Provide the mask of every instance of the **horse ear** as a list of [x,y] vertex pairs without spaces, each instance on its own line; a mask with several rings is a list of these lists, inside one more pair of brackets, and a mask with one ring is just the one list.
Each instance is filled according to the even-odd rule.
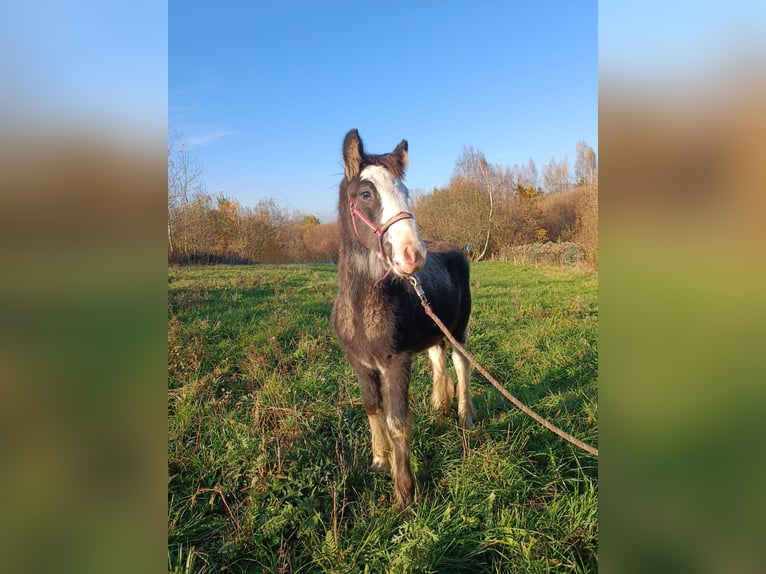
[[402,173],[403,174],[406,169],[408,165],[408,143],[406,139],[403,139],[396,147],[392,153],[396,157]]
[[352,179],[360,172],[360,166],[364,153],[363,144],[357,129],[351,129],[344,138],[343,147],[343,154],[345,174],[348,181]]

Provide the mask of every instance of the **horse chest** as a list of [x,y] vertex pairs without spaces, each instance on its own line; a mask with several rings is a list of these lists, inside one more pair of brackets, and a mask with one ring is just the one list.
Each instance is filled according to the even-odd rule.
[[354,296],[349,293],[339,294],[336,300],[333,313],[333,323],[340,340],[345,348],[364,346],[368,348],[372,345],[377,347],[390,345],[395,327],[395,313],[390,304],[387,304],[377,292],[370,292],[363,295]]

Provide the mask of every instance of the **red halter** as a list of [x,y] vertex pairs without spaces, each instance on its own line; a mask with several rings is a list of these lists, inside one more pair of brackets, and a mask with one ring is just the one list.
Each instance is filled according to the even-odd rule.
[[349,199],[353,228],[358,239],[359,237],[356,220],[357,215],[378,237],[379,251],[384,260],[386,259],[383,247],[383,237],[390,227],[397,222],[407,219],[414,219],[414,215],[409,212],[403,211],[392,217],[379,228],[358,208],[353,200]]

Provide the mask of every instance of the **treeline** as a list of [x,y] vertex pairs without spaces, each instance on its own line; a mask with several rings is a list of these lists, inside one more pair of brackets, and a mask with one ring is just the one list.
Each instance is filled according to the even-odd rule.
[[489,163],[482,152],[471,147],[464,147],[449,184],[426,193],[414,193],[411,203],[423,237],[448,241],[463,248],[472,260],[505,257],[516,246],[552,242],[571,242],[580,245],[588,261],[595,262],[598,248],[598,172],[595,152],[584,142],[578,142],[574,173],[570,172],[567,156],[559,161],[552,158],[539,175],[533,160],[510,167]]
[[[539,173],[533,161],[510,167],[489,163],[483,153],[471,147],[464,148],[449,183],[430,192],[412,191],[411,206],[424,238],[448,241],[463,248],[472,260],[500,258],[517,260],[523,253],[539,253],[539,249],[520,249],[521,245],[575,243],[585,259],[595,263],[598,244],[598,172],[595,152],[583,142],[578,142],[574,171],[570,170],[568,159],[552,160]],[[246,207],[222,194],[209,195],[202,181],[202,170],[175,138],[169,147],[168,168],[168,261],[174,263],[330,262],[337,260],[339,240],[337,222],[321,223],[315,216],[284,210],[272,199],[261,200],[255,207]]]
[[189,203],[181,203],[171,210],[168,227],[169,263],[211,263],[298,262],[303,263],[336,261],[338,249],[338,232],[336,222],[322,224],[316,217],[297,214],[289,215],[272,200],[263,200],[254,208],[243,207],[237,201],[221,195],[213,197],[203,192],[195,195]]
[[213,196],[206,191],[202,178],[202,168],[175,136],[171,138],[168,153],[168,262],[180,264],[196,263],[317,262],[329,262],[337,260],[338,246],[337,223],[321,223],[315,216],[289,211],[281,207],[272,199],[261,200],[255,207],[246,207],[222,194]]

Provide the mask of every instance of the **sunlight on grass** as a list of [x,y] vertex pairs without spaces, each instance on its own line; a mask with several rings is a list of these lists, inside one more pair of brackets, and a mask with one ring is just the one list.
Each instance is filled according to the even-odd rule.
[[[168,278],[169,572],[302,570],[328,572],[593,571],[598,566],[597,461],[567,444],[520,413],[476,374],[471,379],[480,420],[473,431],[461,431],[454,418],[437,417],[429,411],[430,367],[424,356],[414,359],[411,386],[414,466],[418,481],[415,508],[401,513],[390,507],[391,479],[367,472],[370,459],[369,432],[358,385],[328,324],[335,288],[334,266],[261,266],[172,268]],[[469,347],[478,359],[527,404],[583,440],[598,443],[597,277],[593,272],[482,263],[472,266],[474,313],[469,329]]]

